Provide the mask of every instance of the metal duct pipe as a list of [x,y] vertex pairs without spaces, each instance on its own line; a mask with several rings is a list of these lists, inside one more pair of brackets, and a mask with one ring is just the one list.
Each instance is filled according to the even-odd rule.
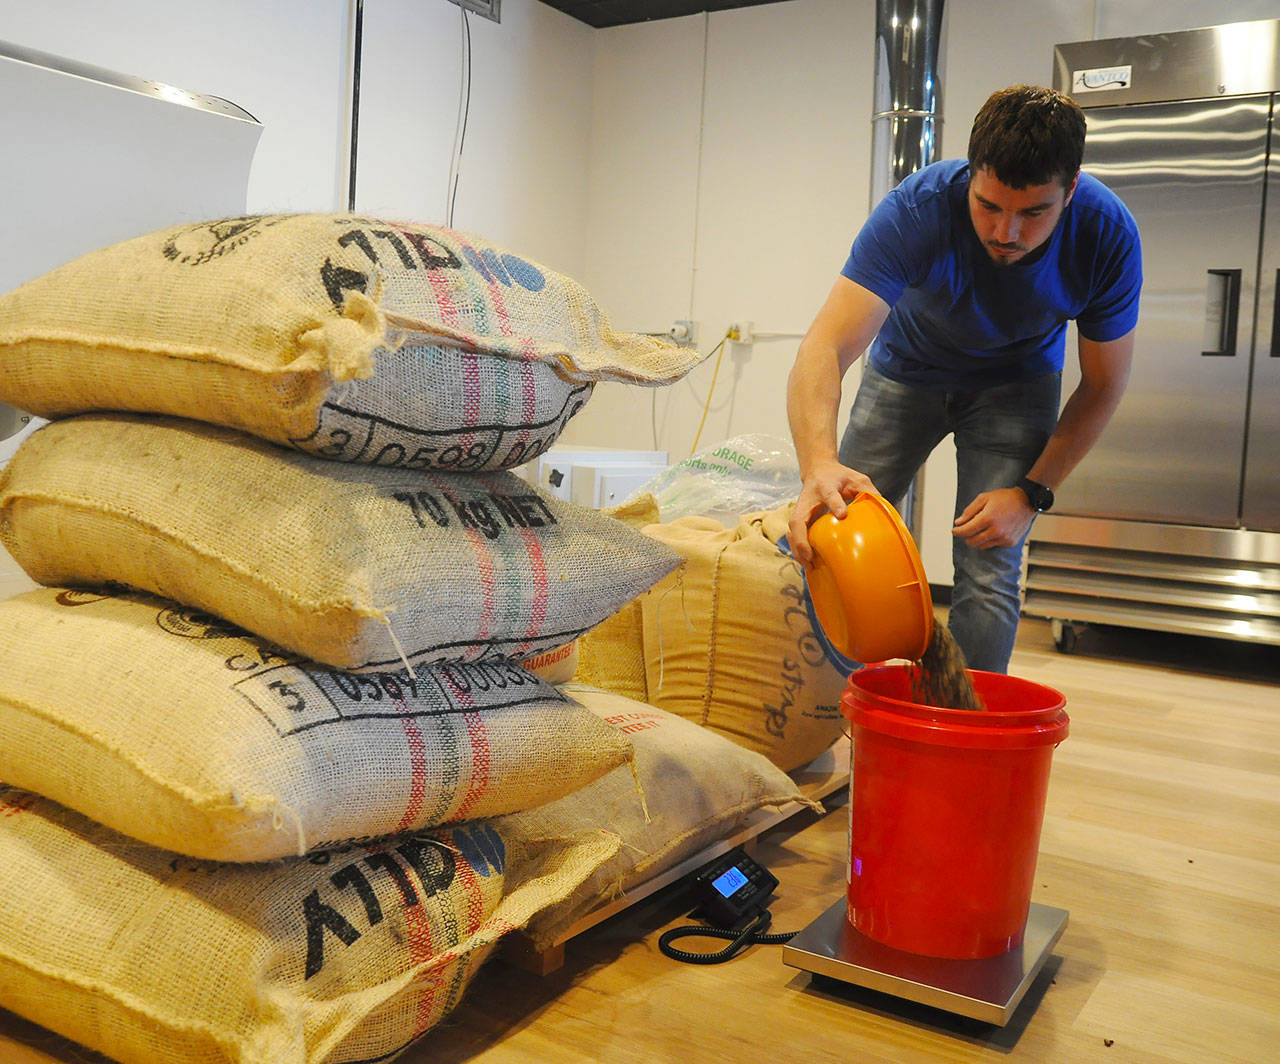
[[935,160],[942,119],[940,101],[940,62],[945,0],[877,0],[876,61],[874,92],[871,201],[873,206],[905,177]]
[[[871,203],[872,208],[905,177],[935,160],[942,123],[940,62],[942,51],[944,0],[877,0],[872,152]],[[921,501],[924,487],[924,473],[921,469],[902,503],[903,517],[918,542],[922,535]]]

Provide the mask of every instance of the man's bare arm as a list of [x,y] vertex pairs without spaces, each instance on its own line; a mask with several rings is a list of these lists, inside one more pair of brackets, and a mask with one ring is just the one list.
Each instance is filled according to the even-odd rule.
[[[1118,406],[1128,381],[1134,346],[1134,331],[1108,343],[1079,338],[1080,382],[1063,408],[1056,429],[1027,475],[1030,479],[1056,490],[1096,443]],[[952,533],[978,548],[1013,545],[1023,537],[1036,515],[1020,488],[1011,487],[979,494],[957,518]]]
[[789,528],[789,541],[798,560],[807,565],[813,560],[806,529],[813,516],[825,509],[840,517],[845,513],[844,500],[859,491],[875,491],[868,477],[839,463],[836,430],[839,417],[843,376],[874,338],[889,313],[889,306],[868,289],[842,276],[836,282],[799,347],[788,381],[787,402],[788,416],[803,483]]

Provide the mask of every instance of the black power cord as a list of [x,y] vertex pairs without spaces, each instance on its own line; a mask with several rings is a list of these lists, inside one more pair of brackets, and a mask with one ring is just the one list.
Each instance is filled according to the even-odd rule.
[[[722,963],[731,959],[748,946],[755,944],[784,944],[794,937],[797,932],[768,934],[764,933],[771,924],[772,916],[768,909],[763,909],[753,917],[743,930],[700,925],[690,925],[669,929],[660,936],[658,945],[661,952],[671,959],[692,964],[711,964]],[[731,941],[730,945],[721,950],[713,952],[690,952],[672,946],[671,942],[684,937],[705,937]]]

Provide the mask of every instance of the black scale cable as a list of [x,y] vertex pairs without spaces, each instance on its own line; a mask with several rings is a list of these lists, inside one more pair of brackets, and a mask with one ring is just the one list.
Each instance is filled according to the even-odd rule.
[[[688,925],[669,929],[660,936],[658,945],[661,952],[671,959],[690,964],[716,964],[730,960],[749,945],[758,944],[771,945],[784,944],[792,939],[797,932],[765,934],[771,923],[772,915],[768,909],[763,909],[755,915],[743,929],[718,927],[707,925]],[[728,940],[730,945],[716,952],[693,952],[680,949],[671,945],[673,941],[687,937],[703,937]]]

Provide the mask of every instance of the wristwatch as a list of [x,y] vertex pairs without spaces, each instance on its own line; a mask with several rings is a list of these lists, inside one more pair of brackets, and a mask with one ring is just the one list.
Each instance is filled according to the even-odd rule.
[[1047,511],[1053,506],[1055,499],[1053,491],[1044,485],[1024,477],[1019,482],[1017,486],[1023,491],[1033,509],[1039,512]]

